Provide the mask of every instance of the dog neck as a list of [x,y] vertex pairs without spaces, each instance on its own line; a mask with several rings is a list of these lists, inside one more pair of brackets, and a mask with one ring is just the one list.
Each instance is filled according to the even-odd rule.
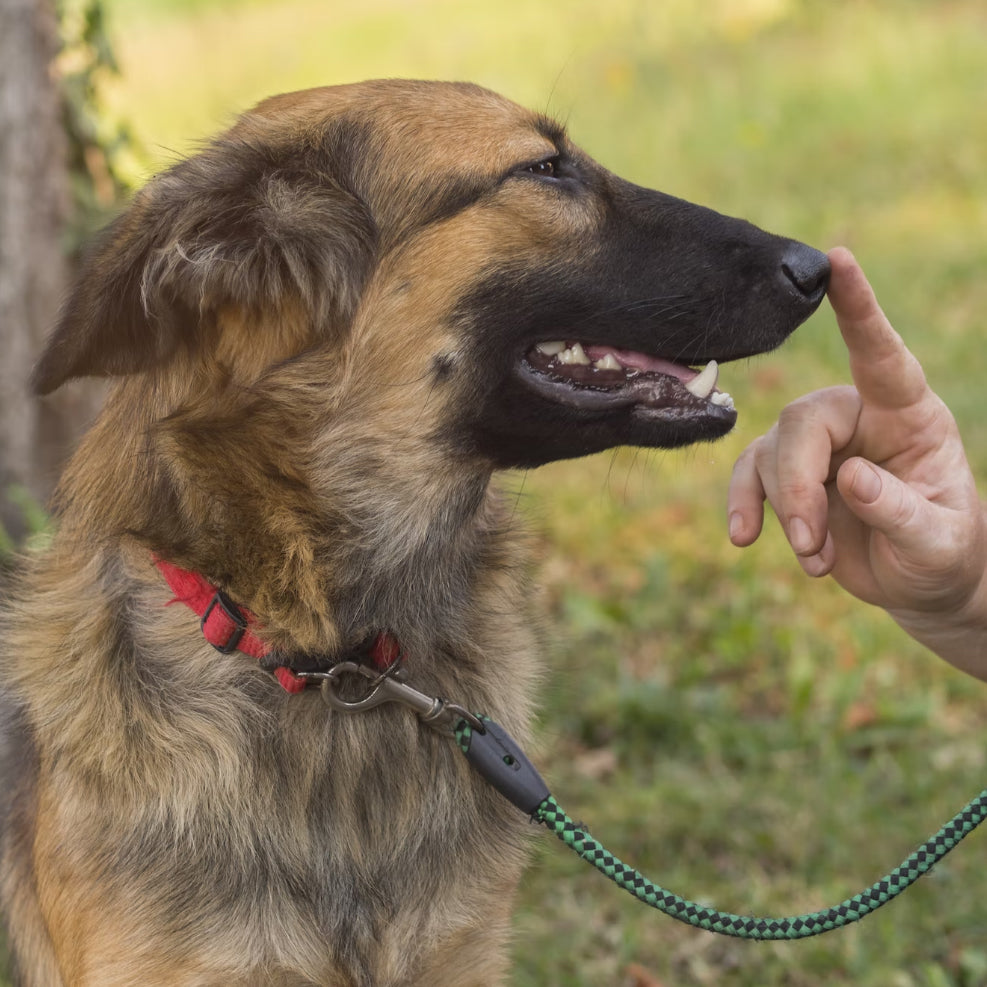
[[200,628],[206,640],[221,654],[228,655],[235,652],[256,659],[264,669],[271,672],[285,691],[294,694],[304,691],[312,683],[305,673],[324,671],[344,660],[356,660],[366,663],[383,672],[402,659],[402,650],[396,638],[388,632],[379,632],[373,639],[343,653],[334,655],[289,655],[278,652],[265,641],[261,624],[252,612],[231,600],[224,592],[199,573],[181,568],[157,557],[154,562],[162,576],[175,595],[169,604],[182,603],[200,618]]
[[[313,386],[297,388],[274,376],[225,406],[220,397],[174,406],[175,398],[138,378],[122,380],[62,484],[60,526],[86,545],[135,544],[187,570],[199,572],[264,621],[271,646],[286,654],[333,653],[384,628],[392,628],[408,646],[426,638],[461,639],[478,568],[504,556],[514,566],[520,553],[511,512],[490,485],[491,469],[476,461],[461,462],[431,434],[410,438],[385,428],[377,436],[357,416],[335,409],[314,441],[304,426],[316,413],[308,404],[327,398]],[[407,444],[415,443],[415,457],[409,457]]]

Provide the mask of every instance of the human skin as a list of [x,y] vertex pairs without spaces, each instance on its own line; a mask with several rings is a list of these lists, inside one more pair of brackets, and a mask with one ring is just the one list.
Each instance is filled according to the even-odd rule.
[[742,548],[753,544],[762,530],[765,500],[771,505],[803,570],[812,577],[830,575],[853,596],[886,610],[909,634],[958,668],[987,681],[987,520],[954,418],[942,400],[929,388],[922,367],[887,320],[861,268],[847,248],[835,248],[828,254],[833,268],[828,292],[848,353],[853,385],[831,387],[808,394],[787,405],[770,431],[753,442],[738,458],[730,484],[727,509],[731,542]]

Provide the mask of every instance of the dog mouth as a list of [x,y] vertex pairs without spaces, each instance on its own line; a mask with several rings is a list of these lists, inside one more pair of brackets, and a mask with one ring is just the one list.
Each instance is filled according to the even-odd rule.
[[583,410],[604,412],[625,409],[648,416],[676,420],[702,418],[712,418],[731,423],[737,418],[731,395],[717,389],[718,365],[714,359],[697,369],[644,353],[581,341],[556,340],[536,343],[524,354],[518,366],[519,376],[545,398]]

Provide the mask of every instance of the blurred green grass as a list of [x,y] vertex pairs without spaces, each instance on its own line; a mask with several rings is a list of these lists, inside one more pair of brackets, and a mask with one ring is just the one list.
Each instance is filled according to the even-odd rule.
[[[730,468],[739,449],[770,424],[784,403],[806,390],[846,379],[845,359],[831,315],[821,311],[780,353],[724,369],[721,379],[741,410],[736,434],[717,445],[675,453],[623,451],[508,478],[521,509],[542,532],[542,585],[553,638],[538,759],[558,798],[618,854],[673,890],[737,912],[802,912],[838,901],[889,870],[984,785],[983,687],[950,670],[899,633],[885,617],[800,574],[771,523],[758,545],[741,553],[727,543],[722,507]],[[439,0],[118,0],[111,4],[123,73],[110,95],[110,109],[128,118],[149,151],[140,172],[160,167],[270,92],[377,76],[470,78],[565,119],[574,138],[610,168],[626,176],[821,246],[847,242],[862,260],[886,308],[959,418],[979,477],[987,480],[987,424],[981,406],[987,273],[987,10],[981,0],[845,2],[841,0],[716,0],[701,7],[685,0],[576,0],[563,6],[507,0],[495,4]],[[978,833],[908,894],[858,927],[801,944],[746,944],[694,932],[635,903],[544,837],[524,883],[516,919],[516,986],[631,984],[634,963],[663,984],[809,985],[847,983],[865,987],[969,987],[987,983],[987,905],[979,889],[986,837]]]

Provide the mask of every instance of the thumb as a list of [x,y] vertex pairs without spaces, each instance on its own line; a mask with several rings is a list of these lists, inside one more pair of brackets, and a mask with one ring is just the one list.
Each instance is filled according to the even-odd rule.
[[842,464],[837,475],[837,487],[847,506],[861,521],[885,535],[900,552],[918,556],[935,549],[938,539],[935,519],[931,516],[932,506],[923,496],[892,474],[862,458],[854,457]]

